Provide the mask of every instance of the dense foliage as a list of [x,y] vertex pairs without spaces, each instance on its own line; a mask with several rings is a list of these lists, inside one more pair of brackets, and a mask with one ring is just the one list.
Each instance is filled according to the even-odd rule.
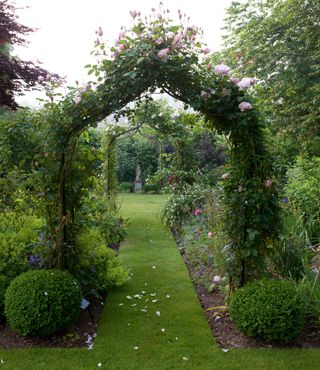
[[261,110],[265,112],[276,145],[273,149],[283,158],[292,161],[297,153],[303,152],[313,155],[320,155],[319,148],[319,128],[318,124],[320,111],[318,102],[320,73],[319,67],[320,59],[320,42],[319,21],[320,5],[318,0],[288,0],[284,1],[270,0],[247,0],[243,2],[233,2],[229,9],[225,27],[226,31],[225,48],[222,57],[236,69],[240,76],[244,74],[253,75],[261,81],[256,92]]
[[10,285],[5,295],[5,314],[8,321],[13,330],[22,335],[33,335],[46,336],[69,327],[75,320],[80,312],[81,294],[80,285],[68,272],[56,270],[37,270],[33,271],[29,271],[15,278]]
[[275,340],[287,342],[297,337],[303,329],[305,316],[305,303],[302,296],[292,282],[277,280],[272,281],[264,280],[249,283],[242,288],[236,291],[231,302],[230,313],[232,319],[239,330],[248,336],[252,336],[267,340]]

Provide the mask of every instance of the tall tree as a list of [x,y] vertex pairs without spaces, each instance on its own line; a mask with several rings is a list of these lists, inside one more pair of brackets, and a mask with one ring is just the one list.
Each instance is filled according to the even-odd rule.
[[276,139],[281,145],[288,159],[292,158],[301,151],[313,155],[320,155],[320,106],[319,102],[320,88],[320,4],[319,0],[247,0],[243,3],[233,2],[228,11],[226,22],[225,50],[223,54],[224,60],[235,68],[240,75],[255,76],[260,80],[260,87],[256,88],[256,93],[260,99],[261,107],[265,112]]
[[12,55],[12,49],[14,45],[20,45],[25,46],[27,42],[25,37],[35,30],[19,23],[16,13],[16,6],[7,0],[1,0],[0,3],[0,107],[5,107],[11,110],[17,109],[18,105],[15,100],[15,95],[22,95],[24,91],[34,88],[39,82],[39,75],[41,80],[50,79],[57,79],[58,75],[48,75],[48,72],[31,61],[24,61]]

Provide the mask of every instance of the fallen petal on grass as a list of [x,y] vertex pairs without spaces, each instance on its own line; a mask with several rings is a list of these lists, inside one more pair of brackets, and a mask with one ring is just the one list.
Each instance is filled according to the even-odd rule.
[[183,356],[183,360],[188,361],[189,359],[190,358],[184,357]]
[[226,349],[222,348],[222,351],[226,353],[227,351],[228,353],[229,349]]
[[160,311],[156,311],[156,314],[159,318],[161,314]]

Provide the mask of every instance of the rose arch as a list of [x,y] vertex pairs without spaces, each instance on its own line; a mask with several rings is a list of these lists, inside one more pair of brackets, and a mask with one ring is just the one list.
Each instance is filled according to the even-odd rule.
[[88,66],[90,75],[94,76],[95,81],[85,87],[73,89],[65,99],[56,104],[49,104],[46,114],[46,119],[49,123],[49,131],[44,145],[46,176],[44,191],[53,194],[48,205],[49,218],[56,224],[52,229],[55,236],[56,267],[61,268],[65,265],[66,245],[72,243],[69,239],[68,221],[74,205],[69,202],[68,171],[79,134],[89,126],[93,126],[111,114],[118,114],[128,111],[128,103],[140,101],[157,90],[164,92],[204,115],[207,121],[208,127],[226,135],[231,145],[231,153],[228,172],[223,175],[224,183],[224,201],[226,206],[225,225],[231,241],[225,248],[235,284],[240,286],[248,279],[256,277],[262,272],[266,256],[272,251],[272,241],[276,238],[278,221],[278,204],[271,162],[264,145],[263,132],[264,124],[251,96],[247,95],[247,90],[255,81],[250,78],[244,78],[240,81],[231,75],[229,68],[222,63],[213,67],[207,60],[207,49],[197,41],[199,30],[186,24],[186,20],[180,15],[181,23],[177,26],[167,19],[165,12],[151,16],[149,20],[142,19],[140,15],[132,11],[133,25],[131,30],[122,30],[116,45],[109,50],[102,40],[102,29],[98,31],[94,54],[98,60],[97,64]]

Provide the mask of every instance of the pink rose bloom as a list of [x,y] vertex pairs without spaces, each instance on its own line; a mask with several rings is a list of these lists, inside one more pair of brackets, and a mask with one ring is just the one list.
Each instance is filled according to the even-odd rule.
[[235,77],[231,77],[230,80],[230,81],[232,84],[237,85],[238,84],[240,80],[239,79]]
[[214,235],[215,234],[211,232],[207,232],[209,233],[207,234],[209,239],[211,239]]
[[257,79],[255,78],[250,78],[251,85],[255,84],[257,81]]
[[241,102],[239,105],[239,110],[240,108],[241,112],[244,112],[252,109],[252,105],[248,102]]
[[205,54],[209,54],[211,50],[209,50],[211,49],[207,47],[203,49],[202,48],[202,52]]
[[118,48],[120,52],[121,51],[122,51],[126,49],[126,46],[124,44],[120,44]]
[[133,19],[136,18],[136,17],[138,14],[139,13],[135,10],[130,10],[130,14]]
[[119,39],[121,39],[125,37],[126,35],[124,31],[120,31],[118,37],[119,35]]
[[226,180],[229,176],[229,174],[227,173],[225,173],[220,177],[224,180]]
[[221,76],[226,75],[228,75],[230,72],[230,67],[226,66],[226,65],[222,63],[220,64],[216,66],[215,65],[214,72],[217,74]]
[[45,78],[44,77],[40,75],[39,77],[38,75],[38,80],[39,82],[43,82]]
[[264,186],[267,188],[271,188],[273,184],[272,180],[268,179],[264,181]]
[[252,84],[252,79],[250,78],[244,78],[239,82],[237,83],[239,84],[237,84],[240,89],[250,88]]
[[180,34],[176,34],[173,39],[172,42],[172,46],[178,46],[179,42],[180,43],[182,36]]
[[214,276],[213,281],[216,283],[220,283],[221,281],[221,276],[217,275],[218,276]]
[[195,216],[197,216],[201,214],[202,213],[202,209],[196,209],[194,213]]
[[159,59],[163,60],[167,58],[170,52],[170,49],[168,48],[164,48],[166,49],[160,49],[162,50],[158,51],[157,55]]

